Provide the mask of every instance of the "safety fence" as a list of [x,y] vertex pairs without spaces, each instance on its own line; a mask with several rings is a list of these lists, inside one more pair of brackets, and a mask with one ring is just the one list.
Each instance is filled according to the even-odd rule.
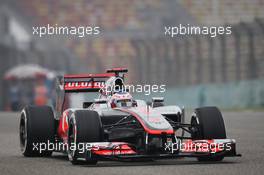
[[209,36],[185,36],[176,38],[160,38],[141,40],[133,40],[132,42],[135,49],[137,58],[134,64],[137,69],[138,77],[140,82],[166,83],[170,86],[181,86],[214,83],[223,83],[235,81],[257,79],[264,77],[264,19],[257,19],[251,23],[240,23],[236,25],[232,25],[232,35],[224,35],[213,38]]
[[264,79],[259,80],[248,80],[236,82],[232,82],[224,84],[223,83],[219,84],[212,84],[192,86],[177,88],[169,88],[163,93],[153,93],[148,96],[141,93],[135,95],[136,98],[142,99],[150,101],[152,97],[164,97],[165,104],[170,105],[177,105],[181,107],[184,106],[187,108],[194,108],[204,106],[217,106],[221,108],[229,109],[240,108],[264,108]]

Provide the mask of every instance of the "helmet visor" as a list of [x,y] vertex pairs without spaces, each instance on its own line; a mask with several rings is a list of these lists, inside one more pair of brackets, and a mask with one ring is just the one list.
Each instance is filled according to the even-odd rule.
[[132,107],[132,103],[131,99],[124,99],[122,100],[117,100],[116,106],[119,107]]

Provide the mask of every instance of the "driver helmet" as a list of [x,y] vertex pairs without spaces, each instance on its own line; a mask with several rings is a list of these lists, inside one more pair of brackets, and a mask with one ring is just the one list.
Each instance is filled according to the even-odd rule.
[[114,93],[112,96],[110,101],[111,105],[112,108],[121,107],[132,107],[133,105],[133,99],[130,93],[126,92],[116,92],[118,93]]

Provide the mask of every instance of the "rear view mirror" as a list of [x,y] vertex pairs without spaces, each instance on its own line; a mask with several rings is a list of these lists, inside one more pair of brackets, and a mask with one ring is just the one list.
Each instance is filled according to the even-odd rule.
[[95,103],[98,104],[106,104],[107,102],[107,100],[103,99],[95,99]]
[[157,102],[161,103],[164,102],[164,97],[153,97],[152,100],[153,103]]

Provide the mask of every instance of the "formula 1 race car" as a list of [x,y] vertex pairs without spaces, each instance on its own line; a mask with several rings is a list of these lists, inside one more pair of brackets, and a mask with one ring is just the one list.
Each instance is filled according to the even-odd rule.
[[[35,156],[51,156],[52,152],[57,151],[67,153],[70,161],[74,164],[95,164],[100,160],[136,160],[173,158],[186,157],[195,157],[200,161],[221,161],[224,157],[239,156],[236,152],[236,144],[235,140],[226,138],[226,134],[224,122],[220,111],[215,107],[205,107],[197,108],[192,115],[189,123],[185,123],[184,109],[177,106],[164,106],[164,98],[152,98],[152,102],[146,102],[142,100],[137,100],[133,98],[126,88],[124,80],[127,69],[119,68],[107,70],[107,73],[99,74],[65,75],[58,78],[57,91],[57,98],[55,110],[51,107],[47,106],[28,106],[23,109],[20,120],[20,144],[23,155],[28,157]],[[83,92],[97,92],[100,96],[93,101],[83,101],[83,108],[71,108],[65,109],[65,96],[69,93],[80,93]]]

